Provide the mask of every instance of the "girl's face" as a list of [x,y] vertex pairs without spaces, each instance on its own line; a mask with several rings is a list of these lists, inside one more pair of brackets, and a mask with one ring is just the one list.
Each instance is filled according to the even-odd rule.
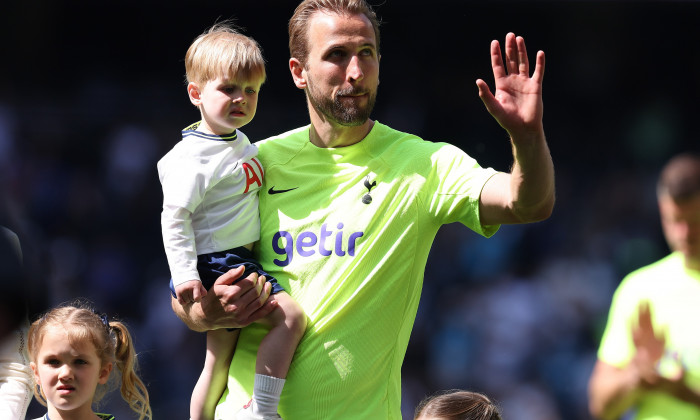
[[92,413],[92,401],[97,385],[106,383],[112,368],[112,363],[108,363],[103,367],[92,342],[84,342],[71,344],[65,331],[58,327],[48,327],[42,341],[35,360],[31,365],[36,381],[40,386],[48,402],[50,414],[53,408],[59,413],[65,411],[88,411]]

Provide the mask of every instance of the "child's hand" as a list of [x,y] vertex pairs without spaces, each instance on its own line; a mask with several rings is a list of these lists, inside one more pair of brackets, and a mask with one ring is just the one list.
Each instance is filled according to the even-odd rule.
[[203,286],[201,281],[197,280],[191,280],[183,283],[175,287],[175,290],[178,302],[182,305],[186,305],[195,302],[199,302],[207,293],[206,289]]

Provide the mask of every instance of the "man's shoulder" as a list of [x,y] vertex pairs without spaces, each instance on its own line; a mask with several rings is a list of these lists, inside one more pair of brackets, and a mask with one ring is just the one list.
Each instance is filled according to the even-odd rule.
[[430,143],[427,142],[417,135],[396,129],[381,123],[376,120],[370,132],[371,136],[378,137],[384,139],[391,139],[392,141],[401,142]]
[[445,153],[450,156],[461,150],[455,146],[444,142],[426,140],[418,135],[402,131],[377,122],[371,132],[372,140],[369,146],[373,149],[402,154],[409,153],[413,155],[418,154],[426,154],[431,155],[437,152]]
[[309,126],[307,125],[290,130],[286,132],[257,141],[254,144],[260,148],[267,147],[276,147],[283,146],[287,143],[295,143],[304,140],[305,137],[308,141],[308,134]]
[[682,269],[683,263],[682,256],[677,253],[672,253],[656,261],[636,269],[627,274],[623,280],[622,284],[630,285],[635,284],[638,288],[648,282],[654,284],[658,284],[659,275],[663,275],[664,278],[668,278],[673,277],[673,273],[678,269]]
[[308,142],[308,134],[309,126],[303,126],[271,137],[260,140],[254,143],[259,152],[258,155],[265,166],[276,163],[281,159],[287,160],[298,153]]
[[680,267],[683,263],[682,254],[677,252],[673,252],[651,263],[641,267],[631,272],[630,274],[638,274],[647,272],[652,271],[663,270],[667,270],[671,267],[679,266]]

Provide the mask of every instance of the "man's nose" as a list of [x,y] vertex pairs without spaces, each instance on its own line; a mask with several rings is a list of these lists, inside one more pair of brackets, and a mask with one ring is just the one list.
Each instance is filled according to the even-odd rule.
[[356,55],[351,57],[346,70],[346,77],[347,81],[356,81],[360,80],[365,76],[362,70],[360,61],[359,57]]

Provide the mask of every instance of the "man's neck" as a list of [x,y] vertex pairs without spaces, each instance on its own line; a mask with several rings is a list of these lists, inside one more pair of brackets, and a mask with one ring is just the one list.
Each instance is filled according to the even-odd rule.
[[309,134],[311,143],[320,148],[333,148],[350,146],[363,140],[371,130],[374,124],[373,120],[368,119],[365,123],[359,126],[342,126],[330,123],[326,121],[320,122],[321,123],[312,121]]
[[700,272],[700,259],[694,258],[689,258],[686,256],[684,262],[685,260],[685,266],[687,269]]

